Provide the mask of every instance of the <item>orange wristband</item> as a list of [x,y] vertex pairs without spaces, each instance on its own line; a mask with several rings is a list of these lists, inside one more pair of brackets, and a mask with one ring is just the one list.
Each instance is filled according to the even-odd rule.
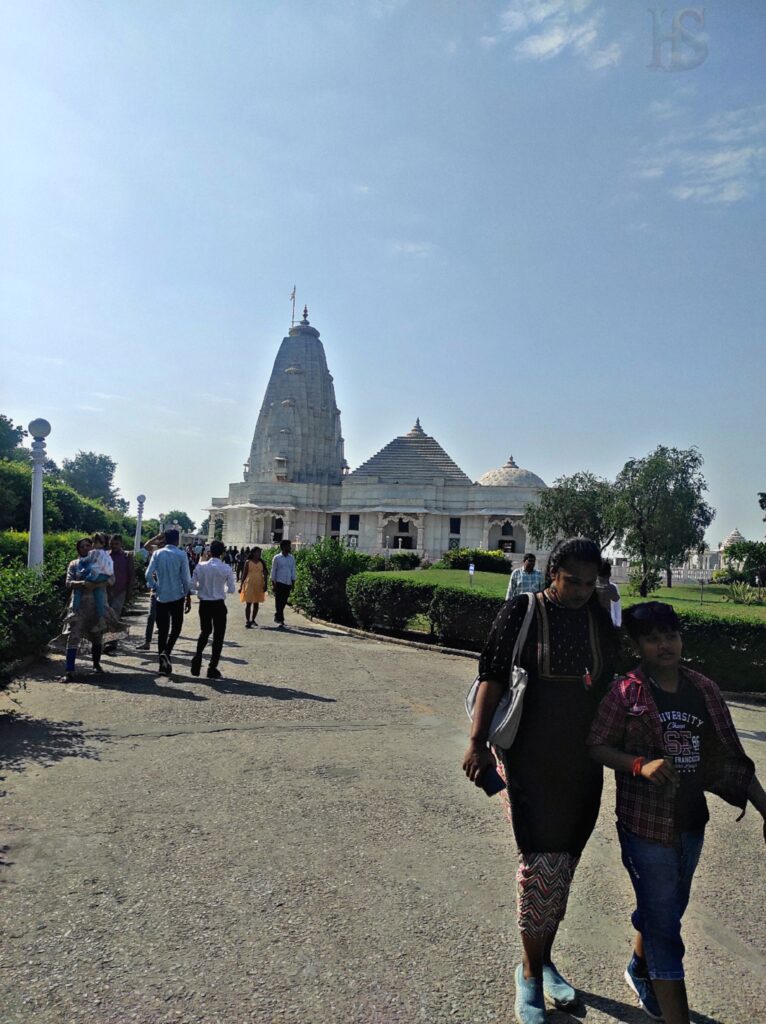
[[642,768],[645,762],[645,758],[642,756],[640,756],[635,758],[633,762],[632,769],[632,775],[635,777],[640,776]]

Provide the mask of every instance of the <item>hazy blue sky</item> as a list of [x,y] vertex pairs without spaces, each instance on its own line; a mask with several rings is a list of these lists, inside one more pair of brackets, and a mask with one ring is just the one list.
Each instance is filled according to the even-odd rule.
[[755,491],[764,489],[764,222],[766,6],[755,0],[706,3],[682,22],[689,38],[662,42],[682,6],[666,0],[661,20],[644,0],[418,0],[131,2],[7,1],[1,4],[0,321],[3,337],[2,411],[23,422],[42,414],[54,424],[48,448],[57,461],[81,448],[111,454],[126,498],[145,490],[149,513],[180,506],[199,521],[201,508],[240,477],[273,358],[289,325],[292,284],[322,335],[340,406],[348,461],[354,468],[419,418],[473,479],[512,455],[547,481],[583,468],[608,476],[658,444],[700,447],[718,516],[707,536],[715,544],[736,525],[749,538],[764,535]]

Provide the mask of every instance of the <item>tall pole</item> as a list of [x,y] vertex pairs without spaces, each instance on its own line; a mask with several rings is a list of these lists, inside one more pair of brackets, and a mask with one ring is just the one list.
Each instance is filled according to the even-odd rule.
[[137,504],[138,508],[137,513],[137,519],[134,543],[134,553],[138,554],[141,548],[142,532],[142,527],[144,504],[146,499],[146,495],[140,494],[137,497]]
[[296,291],[296,287],[295,284],[291,294],[292,308],[292,313],[291,326],[295,326],[295,313]]
[[42,568],[44,557],[43,504],[43,466],[46,455],[45,438],[51,433],[51,425],[44,419],[36,419],[29,424],[28,429],[33,438],[32,449],[32,458],[33,462],[32,475],[28,562],[28,568]]

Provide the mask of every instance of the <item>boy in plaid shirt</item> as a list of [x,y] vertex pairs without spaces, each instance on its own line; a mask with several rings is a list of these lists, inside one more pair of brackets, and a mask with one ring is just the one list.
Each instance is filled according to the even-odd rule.
[[766,795],[740,742],[727,707],[715,683],[680,664],[682,647],[679,620],[671,605],[651,601],[628,608],[623,621],[641,659],[638,668],[616,682],[599,707],[588,741],[593,758],[616,771],[618,828],[623,860],[635,890],[637,907],[631,918],[637,932],[634,953],[624,975],[648,1015],[667,1024],[691,1024],[684,980],[681,920],[688,902],[693,875],[701,853],[708,813],[704,792],[712,792],[744,811],[749,799],[763,817],[766,840]]

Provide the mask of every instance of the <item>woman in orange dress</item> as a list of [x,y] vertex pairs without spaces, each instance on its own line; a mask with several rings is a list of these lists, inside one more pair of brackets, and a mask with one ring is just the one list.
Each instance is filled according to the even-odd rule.
[[250,552],[245,562],[242,578],[239,589],[241,603],[245,603],[245,623],[247,629],[255,625],[259,606],[266,599],[268,575],[266,565],[261,557],[262,549],[255,546]]

